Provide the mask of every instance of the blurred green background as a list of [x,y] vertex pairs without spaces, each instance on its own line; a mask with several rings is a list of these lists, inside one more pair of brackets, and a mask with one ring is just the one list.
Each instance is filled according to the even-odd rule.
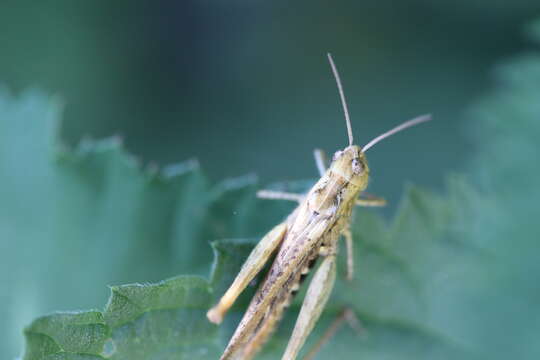
[[0,6],[0,82],[16,92],[33,85],[60,95],[66,104],[62,131],[65,141],[73,145],[83,136],[101,137],[117,134],[123,138],[127,148],[147,162],[169,163],[196,157],[214,180],[254,171],[265,182],[316,176],[310,151],[317,146],[332,152],[346,144],[346,133],[336,89],[325,55],[329,51],[333,53],[341,73],[350,105],[356,139],[361,145],[384,130],[408,118],[428,112],[434,114],[435,122],[396,137],[373,150],[370,155],[373,172],[372,190],[396,200],[403,183],[409,181],[436,187],[449,170],[459,169],[471,148],[462,135],[462,111],[491,85],[490,73],[494,64],[526,48],[521,26],[538,13],[540,3],[533,1],[498,2],[477,0],[452,2],[417,0],[404,2],[388,1],[303,2],[292,5],[288,2],[208,1],[91,1],[3,1]]
[[[315,177],[316,173],[311,153],[315,146],[331,152],[346,145],[346,132],[336,87],[324,54],[332,52],[342,77],[352,117],[355,136],[360,145],[399,122],[423,113],[433,113],[435,121],[379,144],[369,154],[373,180],[370,192],[386,196],[391,202],[388,212],[392,212],[407,181],[439,190],[447,173],[463,170],[463,164],[475,147],[466,140],[464,111],[493,85],[493,65],[529,49],[523,26],[540,14],[540,2],[532,1],[388,1],[301,2],[221,1],[43,1],[37,2],[8,0],[0,2],[0,84],[16,94],[31,86],[59,95],[65,105],[61,131],[64,141],[72,147],[85,137],[99,138],[117,134],[123,138],[127,148],[149,166],[197,158],[213,181],[254,172],[263,183]],[[19,344],[11,343],[0,349],[0,358],[12,358],[19,353]]]

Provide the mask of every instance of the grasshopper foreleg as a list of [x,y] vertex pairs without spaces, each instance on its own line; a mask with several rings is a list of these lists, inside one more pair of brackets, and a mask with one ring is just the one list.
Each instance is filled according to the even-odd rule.
[[[299,194],[280,191],[268,190],[261,190],[257,192],[257,197],[265,199],[282,200],[301,202],[305,198],[305,194]],[[314,149],[314,156],[317,168],[321,176],[325,175],[326,169],[326,156],[324,152],[320,149]]]
[[346,228],[343,232],[343,235],[345,239],[346,244],[347,256],[347,280],[352,281],[354,274],[354,254],[353,241],[352,234],[350,228]]
[[326,155],[323,150],[319,149],[315,149],[314,152],[314,156],[316,165],[319,172],[320,176],[324,175],[326,171],[326,167],[327,159]]
[[257,197],[265,199],[282,200],[301,202],[304,199],[305,195],[299,194],[280,191],[268,190],[259,190],[257,193]]

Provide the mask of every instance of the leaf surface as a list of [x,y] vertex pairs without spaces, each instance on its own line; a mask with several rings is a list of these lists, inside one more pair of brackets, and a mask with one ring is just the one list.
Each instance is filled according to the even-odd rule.
[[[216,359],[226,344],[257,285],[250,286],[219,328],[209,323],[204,314],[228,286],[258,238],[289,213],[292,204],[256,200],[257,182],[248,176],[212,185],[193,162],[160,170],[142,169],[116,139],[83,142],[76,150],[62,149],[57,137],[59,107],[46,96],[33,92],[16,99],[6,94],[0,97],[0,197],[5,205],[0,207],[1,275],[3,285],[0,312],[7,326],[0,341],[13,348],[15,336],[7,329],[16,329],[27,323],[24,359]],[[450,176],[443,196],[409,186],[394,220],[388,221],[368,208],[356,211],[352,229],[355,241],[356,276],[352,284],[343,280],[345,271],[344,248],[339,255],[338,280],[326,310],[303,351],[310,348],[344,306],[354,309],[365,330],[359,335],[344,325],[322,350],[317,359],[351,358],[376,359],[532,359],[540,356],[538,302],[540,290],[534,277],[540,272],[538,257],[539,219],[540,148],[537,143],[540,136],[540,56],[531,53],[500,68],[500,86],[472,109],[472,136],[477,148],[467,167],[467,177]],[[293,326],[309,277],[281,324],[261,354],[262,359],[280,358]],[[106,284],[132,283],[111,287],[111,295],[104,310],[57,313],[29,320],[54,309],[95,308],[105,303]],[[195,275],[172,277],[181,272]],[[17,242],[17,247],[7,246],[7,242]]]

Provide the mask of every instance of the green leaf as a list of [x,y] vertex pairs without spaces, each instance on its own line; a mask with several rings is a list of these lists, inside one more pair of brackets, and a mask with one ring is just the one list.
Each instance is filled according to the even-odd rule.
[[108,326],[105,322],[101,313],[96,311],[88,311],[90,312],[66,313],[60,313],[37,319],[26,329],[25,333],[28,345],[28,351],[26,355],[29,358],[46,358],[53,354],[58,354],[63,352],[75,355],[80,354],[99,353],[103,349],[106,342],[110,335]]
[[[218,359],[241,316],[260,278],[247,289],[219,328],[207,322],[205,312],[225,291],[258,237],[287,215],[293,205],[255,200],[256,180],[250,176],[211,185],[193,163],[161,170],[141,170],[116,140],[85,142],[76,151],[55,150],[58,108],[41,94],[32,93],[17,100],[4,96],[0,103],[0,196],[8,207],[0,209],[0,236],[22,244],[15,253],[8,253],[1,277],[22,279],[21,283],[7,283],[11,298],[3,299],[0,310],[11,326],[20,326],[21,320],[57,308],[95,307],[107,283],[152,281],[183,272],[209,276],[209,280],[194,276],[182,276],[156,283],[113,286],[105,311],[57,313],[34,320],[25,330],[26,343],[24,359]],[[540,290],[534,277],[540,273],[538,258],[539,215],[540,149],[537,144],[540,134],[540,56],[531,53],[501,68],[501,84],[472,110],[476,151],[467,165],[468,177],[450,176],[443,196],[409,186],[396,215],[390,223],[370,209],[359,209],[355,214],[352,229],[355,241],[356,278],[351,284],[343,280],[346,253],[341,249],[338,267],[339,277],[327,308],[303,351],[312,346],[345,305],[353,309],[365,328],[361,335],[344,326],[322,350],[318,359],[351,358],[376,359],[534,359],[540,356],[538,302]],[[282,323],[261,354],[260,359],[280,358],[293,326],[309,277]],[[210,240],[216,258],[209,274],[211,255]],[[15,322],[10,314],[27,314]]]
[[537,188],[540,181],[540,148],[538,144],[540,137],[540,109],[538,100],[540,95],[540,53],[536,51],[521,56],[498,68],[497,74],[500,86],[484,98],[470,113],[475,119],[473,142],[480,144],[470,166],[477,186],[483,189],[490,201],[480,205],[470,237],[477,239],[477,244],[490,254],[490,261],[472,277],[465,278],[461,295],[454,310],[461,311],[469,318],[468,327],[472,341],[494,358],[536,359],[540,357],[540,343],[536,340],[540,330],[540,311],[538,305],[540,294],[537,277],[540,272],[539,251],[540,219],[540,193]]
[[[353,230],[356,237],[357,278],[353,284],[339,281],[327,311],[310,342],[314,340],[345,305],[351,306],[362,320],[367,332],[359,337],[348,328],[341,329],[338,339],[325,347],[321,356],[325,358],[337,353],[345,355],[351,351],[366,356],[383,356],[389,358],[463,358],[469,350],[445,331],[443,324],[438,323],[429,304],[429,295],[441,274],[461,256],[473,256],[474,252],[463,245],[444,238],[448,224],[454,220],[451,210],[454,204],[434,195],[411,189],[394,223],[388,228],[379,218],[364,210],[359,212]],[[227,287],[251,249],[255,241],[223,240],[214,243],[214,250],[217,256],[211,281],[211,285],[201,278],[181,277],[153,285],[127,285],[112,288],[112,295],[100,321],[105,322],[111,335],[106,341],[96,340],[101,347],[90,354],[115,359],[186,358],[193,359],[211,359],[217,357],[225,342],[230,336],[255,287],[251,286],[231,312],[222,326],[218,328],[206,321],[205,312]],[[50,316],[50,328],[45,334],[49,337],[41,343],[28,341],[28,352],[24,359],[42,359],[33,353],[53,340],[52,344],[65,343],[55,337],[80,314],[65,316],[64,323],[57,321],[57,314]],[[262,358],[272,359],[282,352],[293,324],[297,306],[293,306],[280,329],[262,354]],[[462,182],[454,180],[448,198],[454,199],[463,192]],[[50,347],[51,354],[72,354],[69,346]],[[418,257],[418,251],[430,254],[441,254],[445,261],[427,256]],[[93,338],[93,328],[86,327],[81,339]],[[35,333],[34,323],[26,332],[28,338]]]
[[[193,163],[159,171],[141,169],[134,159],[125,152],[117,139],[84,142],[74,151],[58,150],[54,131],[38,131],[35,135],[49,138],[30,141],[43,145],[38,160],[30,159],[34,181],[21,185],[14,181],[2,187],[7,195],[22,193],[24,189],[31,189],[26,206],[34,204],[32,198],[45,198],[34,207],[36,223],[51,230],[43,233],[31,226],[20,228],[17,235],[33,246],[39,240],[42,248],[21,265],[34,266],[32,275],[42,279],[34,295],[46,294],[52,298],[39,298],[40,312],[48,306],[78,307],[96,298],[95,291],[109,283],[136,280],[152,280],[153,276],[184,271],[204,273],[209,267],[211,250],[200,245],[213,239],[260,235],[285,216],[293,205],[276,202],[261,202],[254,197],[257,187],[253,177],[236,178],[211,187]],[[454,206],[462,191],[454,180],[449,196],[442,198],[411,188],[393,224],[387,226],[381,218],[364,209],[358,212],[352,229],[356,240],[357,279],[351,284],[338,282],[327,311],[312,337],[308,348],[343,306],[352,306],[366,327],[366,334],[359,337],[346,328],[340,330],[339,339],[324,347],[322,357],[353,351],[364,356],[383,356],[391,358],[460,358],[470,350],[446,329],[444,322],[439,322],[430,302],[439,289],[433,289],[439,277],[460,258],[475,255],[463,242],[455,242],[450,238],[455,230],[449,231],[457,215]],[[36,320],[26,329],[27,343],[24,359],[61,358],[88,356],[117,359],[180,358],[216,358],[234,329],[255,287],[251,287],[240,300],[221,327],[217,328],[206,320],[205,312],[227,287],[252,247],[254,241],[222,240],[213,244],[217,256],[210,284],[201,278],[181,277],[152,285],[128,285],[112,287],[112,295],[102,315],[81,323],[88,313],[56,314]],[[33,110],[36,118],[50,107],[47,98],[39,94],[28,94],[19,99],[4,118],[4,124],[10,125],[15,114]],[[261,357],[274,358],[281,353],[290,333],[301,295]],[[4,155],[5,163],[13,165],[4,172],[13,174],[26,165],[12,152]],[[11,139],[21,138],[22,127],[3,132]],[[49,122],[57,124],[57,112],[48,110],[51,115]]]
[[217,356],[219,347],[215,340],[216,336],[216,327],[202,320],[207,309],[211,304],[211,296],[208,284],[203,278],[182,276],[151,285],[137,284],[112,287],[112,295],[104,312],[87,312],[55,314],[35,320],[25,331],[28,346],[24,359],[70,359],[74,358],[89,359],[135,359],[148,358],[171,359],[204,359]]
[[37,91],[29,91],[16,98],[0,90],[0,253],[0,281],[2,288],[0,295],[0,358],[13,358],[22,347],[21,331],[34,317],[60,309],[97,308],[106,302],[108,284],[157,281],[182,273],[208,275],[212,259],[211,241],[219,238],[257,236],[282,217],[292,204],[265,203],[252,196],[257,181],[253,176],[231,179],[215,185],[208,182],[194,160],[157,170],[151,166],[145,168],[126,152],[118,138],[97,141],[86,139],[75,149],[67,149],[58,138],[61,108],[58,101]]

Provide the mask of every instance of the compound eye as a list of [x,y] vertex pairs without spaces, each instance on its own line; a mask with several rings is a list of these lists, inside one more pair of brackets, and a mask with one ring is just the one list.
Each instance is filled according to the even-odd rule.
[[352,160],[352,169],[354,174],[360,174],[364,169],[362,164],[357,157]]

